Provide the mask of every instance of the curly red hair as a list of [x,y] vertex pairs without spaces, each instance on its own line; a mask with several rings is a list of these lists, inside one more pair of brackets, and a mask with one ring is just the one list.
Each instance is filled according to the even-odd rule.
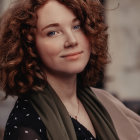
[[[5,92],[6,92],[6,96],[11,95],[15,95],[19,96],[23,94],[32,89],[37,90],[42,89],[45,83],[46,77],[41,68],[41,61],[38,54],[36,49],[35,38],[35,34],[37,19],[36,11],[49,0],[17,0],[7,11],[0,19],[0,85]],[[107,28],[104,22],[104,9],[101,4],[98,0],[56,0],[63,4],[74,12],[74,14],[78,17],[81,22],[83,31],[88,37],[90,42],[91,50],[91,54],[90,59],[84,71],[78,74],[78,81],[80,85],[88,86],[92,85],[93,86],[97,83],[100,78],[100,74],[103,70],[104,66],[108,61],[107,33],[106,32]]]

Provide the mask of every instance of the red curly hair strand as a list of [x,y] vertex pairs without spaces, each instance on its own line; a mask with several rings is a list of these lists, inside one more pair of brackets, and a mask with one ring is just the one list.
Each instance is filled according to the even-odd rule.
[[[0,19],[0,85],[2,89],[6,92],[6,96],[11,95],[15,95],[19,96],[22,94],[29,93],[26,91],[33,90],[38,90],[43,88],[46,79],[45,74],[41,68],[41,61],[36,49],[35,38],[35,34],[37,19],[36,13],[39,8],[45,4],[48,0],[16,0]],[[100,73],[101,73],[105,65],[108,61],[107,33],[106,32],[107,28],[104,22],[104,10],[102,6],[98,0],[56,0],[61,3],[74,12],[74,13],[78,18],[81,22],[82,29],[89,39],[90,43],[91,50],[91,54],[90,59],[84,71],[78,74],[78,83],[81,85],[88,86],[92,85],[93,86],[97,83],[100,77]]]

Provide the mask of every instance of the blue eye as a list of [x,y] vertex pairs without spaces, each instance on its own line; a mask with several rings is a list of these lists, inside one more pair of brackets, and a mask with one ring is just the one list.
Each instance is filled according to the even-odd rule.
[[80,25],[75,25],[77,26],[74,26],[75,31],[76,30],[80,29]]
[[52,32],[47,33],[47,36],[53,36],[57,33],[54,31],[50,31]]

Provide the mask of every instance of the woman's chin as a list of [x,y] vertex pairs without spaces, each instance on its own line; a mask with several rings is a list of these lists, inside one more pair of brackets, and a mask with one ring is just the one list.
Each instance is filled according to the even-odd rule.
[[76,74],[81,73],[84,69],[86,67],[78,67],[80,68],[75,68],[74,70],[74,68],[69,70],[68,73],[72,74]]

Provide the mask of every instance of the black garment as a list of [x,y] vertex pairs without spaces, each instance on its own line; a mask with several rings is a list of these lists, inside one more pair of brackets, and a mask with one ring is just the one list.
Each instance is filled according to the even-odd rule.
[[[14,107],[11,113],[7,122],[4,136],[4,140],[47,140],[46,132],[46,128],[41,119],[37,113],[34,109],[31,104],[26,97],[21,97],[23,98],[18,98]],[[96,140],[90,132],[81,124],[76,120],[73,118],[71,118],[74,126],[77,137],[78,140]]]

